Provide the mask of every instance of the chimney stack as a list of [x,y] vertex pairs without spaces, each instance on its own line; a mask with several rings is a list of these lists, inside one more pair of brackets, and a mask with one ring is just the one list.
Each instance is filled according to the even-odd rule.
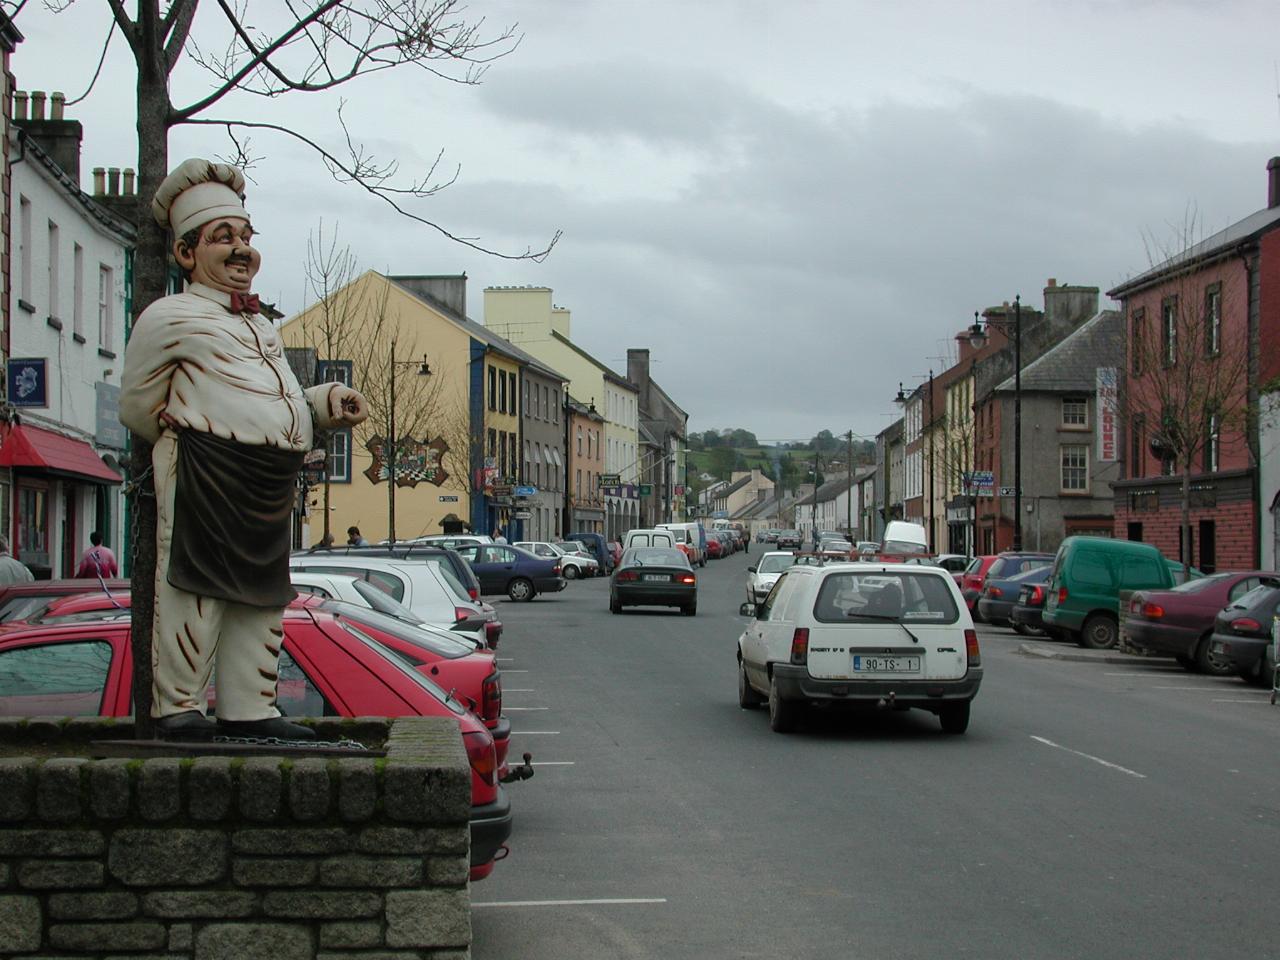
[[[42,91],[20,92],[14,94],[14,124],[33,140],[79,188],[81,146],[83,131],[81,122],[64,118],[65,95],[55,90],[49,99],[51,109],[49,119],[45,117],[46,94]],[[29,118],[27,107],[28,102],[30,106]]]
[[107,190],[109,195],[118,195],[120,187],[120,168],[114,167],[109,167],[107,171]]
[[135,172],[133,168],[124,168],[123,175],[122,194],[127,195],[132,195],[135,191]]
[[1269,160],[1267,165],[1268,175],[1268,209],[1280,208],[1280,157],[1274,157]]
[[105,178],[106,172],[104,167],[96,167],[92,169],[93,187],[93,196],[100,197],[105,194]]

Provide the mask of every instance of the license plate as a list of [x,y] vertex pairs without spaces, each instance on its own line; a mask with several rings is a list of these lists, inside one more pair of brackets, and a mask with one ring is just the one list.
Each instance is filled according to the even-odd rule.
[[641,577],[645,582],[670,582],[670,575],[649,574],[646,574]]
[[853,655],[853,669],[854,673],[878,674],[918,673],[920,669],[920,656],[877,656]]

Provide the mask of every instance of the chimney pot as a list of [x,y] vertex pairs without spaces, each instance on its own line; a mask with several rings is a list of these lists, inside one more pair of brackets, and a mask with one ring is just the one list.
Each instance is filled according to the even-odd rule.
[[31,110],[31,119],[38,121],[44,120],[46,95],[44,91],[33,91],[30,96]]
[[133,168],[125,168],[123,171],[123,178],[122,193],[131,196],[135,193],[135,172]]
[[1268,209],[1273,209],[1280,206],[1280,157],[1274,157],[1269,160],[1267,165],[1268,173]]
[[1053,288],[1057,286],[1056,278],[1048,278],[1046,286],[1049,288]]
[[108,195],[115,196],[119,194],[120,168],[114,167],[109,167],[107,171],[107,191]]
[[63,92],[57,91],[52,93],[50,100],[50,119],[54,121],[59,121],[63,120],[63,116],[65,104],[65,96]]
[[93,192],[95,196],[101,196],[105,194],[105,168],[101,167],[95,167],[92,172],[93,180]]
[[28,95],[26,91],[16,91],[14,97],[14,120],[23,120],[27,119],[28,102]]

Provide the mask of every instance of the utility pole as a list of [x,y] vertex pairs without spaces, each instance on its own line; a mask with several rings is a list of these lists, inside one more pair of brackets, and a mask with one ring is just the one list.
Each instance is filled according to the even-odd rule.
[[846,459],[848,490],[847,495],[847,519],[846,530],[851,540],[856,541],[857,538],[853,535],[852,514],[853,486],[853,475],[852,444],[853,434],[850,429],[847,433],[847,454]]

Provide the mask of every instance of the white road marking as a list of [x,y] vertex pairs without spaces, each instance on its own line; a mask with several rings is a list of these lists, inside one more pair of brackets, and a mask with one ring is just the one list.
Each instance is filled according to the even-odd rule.
[[1210,702],[1233,703],[1258,703],[1270,705],[1269,695],[1265,694],[1258,698],[1215,698]]
[[508,712],[546,711],[550,708],[547,707],[520,707],[504,706],[503,711]]
[[498,657],[494,659],[498,662],[514,662],[515,658],[509,657]]
[[501,672],[505,674],[526,673],[531,672],[526,669],[508,669],[504,668]]
[[1158,685],[1154,686],[1153,689],[1164,690],[1191,690],[1212,692],[1219,689],[1221,685],[1215,684],[1209,684],[1207,685],[1188,686]]
[[518,735],[559,735],[561,731],[528,731],[520,730],[518,731],[513,731],[513,736]]
[[470,905],[474,908],[511,907],[564,906],[621,905],[666,904],[667,898],[643,898],[625,899],[616,899],[539,900],[479,902],[474,902]]
[[1058,749],[1087,759],[1107,767],[1137,778],[1146,779],[1145,775],[1095,756],[1061,745],[1047,739],[1032,734],[1031,739],[1050,747]]
[[532,688],[504,688],[503,693],[526,693],[537,692]]
[[1170,675],[1175,676],[1184,671],[1178,671],[1168,668],[1158,668],[1158,673],[1156,670],[1148,671],[1103,672],[1103,676],[1128,677],[1141,677],[1146,678],[1167,679]]
[[531,766],[571,766],[576,764],[572,761],[531,761]]

